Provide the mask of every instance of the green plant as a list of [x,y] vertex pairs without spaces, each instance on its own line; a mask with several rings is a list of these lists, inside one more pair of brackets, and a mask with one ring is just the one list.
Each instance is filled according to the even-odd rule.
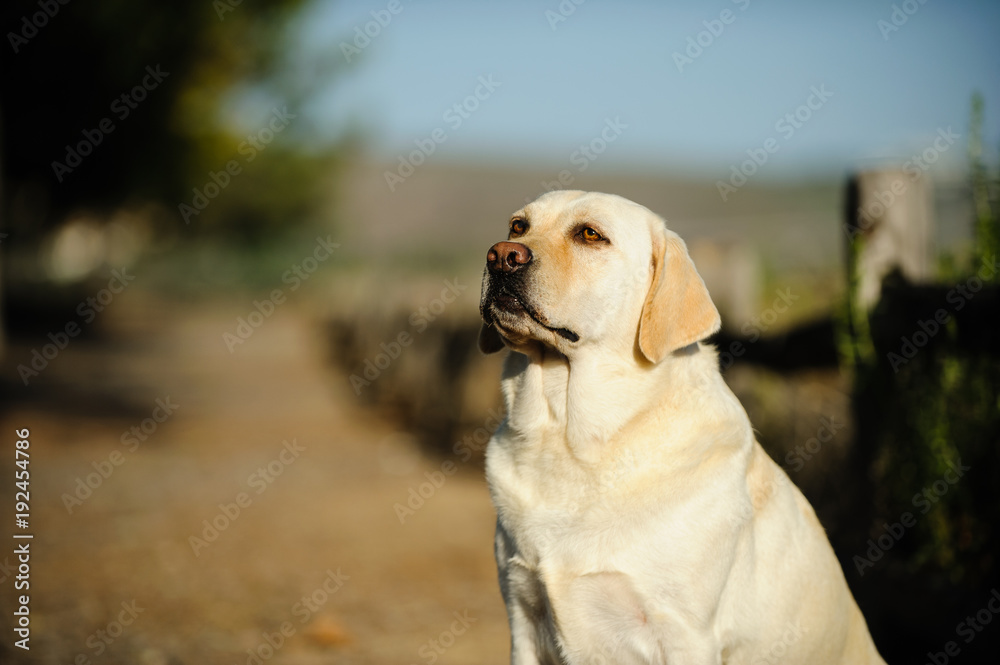
[[[894,548],[893,558],[907,574],[935,575],[970,588],[994,577],[993,560],[1000,537],[1000,503],[995,500],[995,489],[1000,480],[1000,359],[988,331],[1000,295],[994,263],[1000,249],[996,210],[998,178],[985,165],[982,146],[983,102],[979,95],[973,97],[969,152],[971,189],[974,211],[972,252],[967,263],[949,256],[941,259],[948,281],[932,285],[911,285],[895,274],[884,281],[881,300],[871,313],[861,310],[856,300],[856,259],[865,235],[858,233],[848,240],[847,297],[840,316],[839,343],[843,368],[853,374],[853,407],[857,431],[854,447],[854,472],[870,479],[857,506],[870,509],[873,529],[908,512],[916,522]],[[962,292],[962,286],[977,286]]]

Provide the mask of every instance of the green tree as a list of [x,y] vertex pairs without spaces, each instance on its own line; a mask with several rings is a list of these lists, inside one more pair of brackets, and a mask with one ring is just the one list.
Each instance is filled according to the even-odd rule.
[[[150,201],[159,204],[164,223],[190,228],[192,233],[223,233],[254,239],[305,217],[316,200],[319,182],[331,165],[331,152],[303,151],[295,139],[305,128],[287,127],[267,147],[267,156],[250,161],[237,150],[248,134],[224,119],[227,107],[240,91],[248,91],[293,115],[304,94],[303,82],[288,74],[285,58],[290,20],[302,9],[303,0],[181,0],[167,3],[148,0],[102,0],[61,4],[52,0],[5,3],[0,11],[5,38],[0,106],[0,152],[3,170],[4,214],[7,227],[22,237],[41,236],[71,209],[106,211],[131,202]],[[212,204],[187,225],[178,208],[223,169],[234,158],[242,168]]]

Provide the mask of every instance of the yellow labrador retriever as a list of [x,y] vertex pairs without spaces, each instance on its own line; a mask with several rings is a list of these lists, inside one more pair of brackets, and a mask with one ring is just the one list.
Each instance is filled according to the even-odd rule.
[[715,349],[699,343],[719,328],[721,319],[681,240],[650,210],[615,195],[560,190],[544,195],[511,216],[508,239],[489,249],[482,291],[480,348],[487,353],[509,346],[501,381],[508,415],[487,446],[487,477],[498,514],[495,553],[512,633],[512,664],[589,665],[847,664],[882,663],[824,532],[808,502],[757,443],[744,409],[720,377]]

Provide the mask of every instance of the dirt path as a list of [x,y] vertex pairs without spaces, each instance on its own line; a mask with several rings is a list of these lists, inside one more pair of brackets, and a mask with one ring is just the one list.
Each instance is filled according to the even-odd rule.
[[[100,322],[108,334],[101,342],[73,341],[30,386],[32,398],[6,405],[1,416],[3,478],[12,477],[14,429],[30,427],[32,460],[31,661],[25,660],[7,629],[0,645],[0,662],[173,664],[448,663],[498,663],[507,661],[507,628],[492,561],[493,513],[480,472],[472,468],[441,476],[442,461],[425,459],[405,437],[360,410],[347,382],[324,365],[319,329],[293,303],[285,304],[230,355],[221,338],[248,309],[243,302],[194,305],[164,302],[138,290],[124,293]],[[443,483],[403,525],[392,507],[425,481],[428,473]],[[10,628],[15,599],[11,576],[0,570],[0,608]],[[22,362],[26,348],[12,347],[2,370],[17,379],[13,361]],[[12,514],[12,481],[0,485],[4,508]],[[78,490],[78,480],[97,487]],[[146,440],[128,433],[134,425]]]

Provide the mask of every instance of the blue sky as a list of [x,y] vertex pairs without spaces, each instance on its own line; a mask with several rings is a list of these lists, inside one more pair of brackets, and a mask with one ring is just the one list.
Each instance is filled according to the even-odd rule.
[[[346,67],[312,83],[314,95],[303,111],[325,135],[336,136],[352,125],[364,131],[374,156],[392,161],[440,128],[447,139],[435,148],[437,159],[472,159],[549,167],[568,164],[572,152],[598,138],[608,118],[627,126],[600,158],[600,166],[655,168],[721,175],[771,138],[780,149],[769,157],[768,175],[777,177],[833,173],[886,160],[900,162],[932,145],[938,130],[951,127],[962,139],[940,157],[938,166],[964,164],[970,96],[977,89],[985,96],[989,146],[1000,142],[1000,3],[933,0],[805,3],[755,0],[662,3],[582,1],[443,2],[399,0],[401,9],[348,64],[339,44],[353,44],[356,30],[373,21],[373,10],[386,19],[389,0],[349,2],[318,0],[306,13],[295,34],[304,57],[324,50]],[[475,92],[480,77],[491,77],[500,85],[481,99],[456,128],[444,114]],[[791,135],[777,123],[798,108],[801,120]],[[823,100],[813,97],[811,110],[799,109],[816,89],[825,91]],[[695,56],[679,70],[673,53]],[[559,22],[560,6],[575,10]],[[688,44],[701,38],[701,52]]]

